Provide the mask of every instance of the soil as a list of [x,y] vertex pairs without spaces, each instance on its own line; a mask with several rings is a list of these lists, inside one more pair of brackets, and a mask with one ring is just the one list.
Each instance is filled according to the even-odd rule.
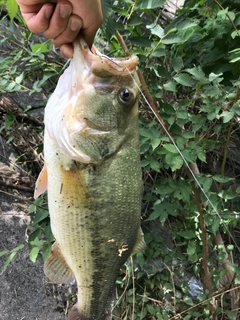
[[[60,320],[65,319],[64,310],[59,305],[57,300],[62,300],[60,299],[57,286],[53,284],[44,276],[43,269],[43,263],[40,258],[34,263],[30,261],[27,247],[18,252],[13,261],[8,267],[6,271],[0,276],[0,320],[49,320]],[[3,249],[13,249],[22,243],[26,244],[25,238],[26,224],[27,222],[25,216],[21,212],[12,211],[3,213],[0,220],[0,252]],[[0,266],[2,267],[6,259],[6,255],[0,258]]]

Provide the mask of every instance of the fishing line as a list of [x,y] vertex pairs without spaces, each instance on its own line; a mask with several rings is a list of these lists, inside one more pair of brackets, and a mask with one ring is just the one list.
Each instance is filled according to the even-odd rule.
[[141,95],[149,108],[157,119],[166,134],[167,135],[181,157],[184,163],[188,169],[199,188],[212,208],[214,212],[215,212],[226,229],[226,230],[233,242],[239,252],[240,252],[240,249],[232,235],[223,219],[222,218],[216,207],[210,199],[198,180],[181,151],[176,144],[174,140],[166,128],[164,124],[157,113],[154,110],[148,101],[146,97],[129,70],[127,67],[128,72],[135,84],[139,90]]
[[[137,87],[141,95],[149,108],[157,119],[166,134],[167,135],[181,157],[184,163],[188,169],[194,180],[204,196],[212,208],[213,210],[217,215],[224,226],[226,230],[233,242],[239,252],[240,252],[240,249],[235,240],[221,216],[216,207],[210,199],[198,180],[196,176],[191,168],[188,163],[181,151],[176,144],[173,138],[170,134],[159,116],[152,107],[138,84],[127,67],[126,68],[130,76]],[[119,67],[121,67],[118,63],[107,56],[105,55],[101,55],[102,57],[112,61],[115,64]]]

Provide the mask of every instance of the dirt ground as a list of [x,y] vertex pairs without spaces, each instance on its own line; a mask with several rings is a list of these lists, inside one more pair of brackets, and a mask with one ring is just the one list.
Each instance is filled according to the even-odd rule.
[[[27,247],[19,251],[15,257],[13,263],[10,264],[5,272],[0,277],[0,320],[60,320],[65,319],[64,313],[58,305],[58,299],[59,299],[56,285],[49,283],[49,280],[44,276],[43,269],[43,262],[39,258],[36,263],[30,261]],[[0,219],[0,252],[4,249],[12,249],[22,243],[26,244],[25,238],[26,222],[23,215],[11,215],[11,211],[3,213]],[[0,257],[0,263],[1,269],[6,259],[6,256]]]
[[[69,293],[69,288],[51,283],[45,276],[43,272],[43,262],[40,256],[34,264],[29,258],[29,252],[26,239],[27,231],[27,226],[30,221],[30,217],[26,215],[27,209],[26,199],[31,199],[32,195],[29,193],[17,191],[0,185],[0,252],[4,250],[12,250],[21,244],[25,245],[24,249],[18,251],[15,257],[4,273],[0,275],[0,320],[61,320],[65,319],[66,300]],[[0,257],[0,269],[1,271],[9,254]],[[11,168],[6,166],[1,170],[1,178],[3,173],[11,172]],[[3,152],[0,147],[1,155]]]

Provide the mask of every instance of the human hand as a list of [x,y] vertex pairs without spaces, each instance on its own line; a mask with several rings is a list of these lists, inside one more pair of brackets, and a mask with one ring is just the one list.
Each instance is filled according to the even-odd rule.
[[47,0],[17,0],[20,7],[20,9],[29,29],[34,33],[43,33],[47,38],[51,39],[54,45],[60,47],[60,51],[62,55],[68,58],[71,58],[73,54],[73,50],[72,43],[77,36],[80,30],[85,40],[88,44],[91,47],[95,34],[102,22],[102,18],[101,1],[99,0],[51,0],[45,1]]

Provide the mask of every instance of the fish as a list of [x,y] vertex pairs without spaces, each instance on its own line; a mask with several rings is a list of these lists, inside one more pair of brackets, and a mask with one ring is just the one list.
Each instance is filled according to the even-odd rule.
[[146,247],[141,226],[141,206],[143,186],[140,159],[138,120],[139,88],[140,84],[137,72],[138,58],[134,55],[127,58],[109,58],[101,54],[93,45],[91,51],[81,35],[74,41],[74,53],[70,65],[59,79],[58,83],[46,106],[44,118],[45,127],[44,136],[44,166],[37,180],[34,197],[36,198],[47,190],[51,229],[55,239],[51,252],[44,265],[44,271],[48,278],[57,283],[70,283],[75,279],[77,284],[77,302],[69,313],[67,320],[112,320],[112,304],[114,300],[115,283],[121,268],[130,256]]

